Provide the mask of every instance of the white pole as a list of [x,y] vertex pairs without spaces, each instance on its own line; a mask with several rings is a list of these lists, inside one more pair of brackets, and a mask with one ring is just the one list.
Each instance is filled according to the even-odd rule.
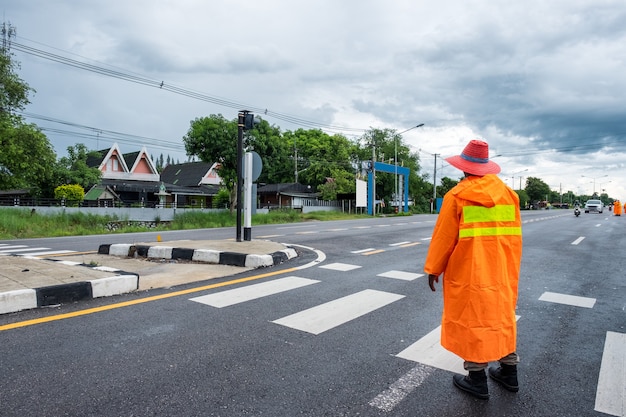
[[251,152],[245,152],[244,177],[244,240],[249,241],[251,240],[251,223],[252,201],[252,173],[253,157]]

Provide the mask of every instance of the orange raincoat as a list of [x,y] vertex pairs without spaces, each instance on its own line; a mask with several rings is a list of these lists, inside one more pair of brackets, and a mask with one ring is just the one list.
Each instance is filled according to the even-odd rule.
[[442,346],[467,361],[482,363],[497,360],[516,351],[516,319],[515,314],[522,249],[521,221],[518,196],[494,174],[481,177],[473,176],[466,178],[446,194],[434,230],[424,269],[426,273],[436,275],[443,273],[443,308],[441,338]]
[[617,216],[621,216],[622,210],[622,206],[619,200],[616,200],[614,203],[614,215]]

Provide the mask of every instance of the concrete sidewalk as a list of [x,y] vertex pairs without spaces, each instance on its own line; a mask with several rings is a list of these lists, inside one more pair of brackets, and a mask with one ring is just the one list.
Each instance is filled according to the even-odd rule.
[[162,288],[233,275],[248,270],[280,264],[296,256],[296,250],[279,243],[263,240],[237,242],[233,240],[210,240],[196,241],[180,241],[103,245],[90,252],[42,258],[8,255],[0,256],[0,314],[45,306],[54,305],[154,288]]

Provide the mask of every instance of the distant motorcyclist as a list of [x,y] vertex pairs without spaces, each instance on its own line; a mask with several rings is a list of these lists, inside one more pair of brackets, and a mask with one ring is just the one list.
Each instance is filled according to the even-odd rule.
[[614,203],[614,215],[617,216],[621,216],[622,210],[622,206],[619,200],[615,200]]

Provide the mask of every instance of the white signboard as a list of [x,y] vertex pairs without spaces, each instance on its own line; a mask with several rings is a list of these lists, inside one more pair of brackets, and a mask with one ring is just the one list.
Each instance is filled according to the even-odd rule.
[[367,207],[367,182],[362,180],[356,179],[356,207]]

